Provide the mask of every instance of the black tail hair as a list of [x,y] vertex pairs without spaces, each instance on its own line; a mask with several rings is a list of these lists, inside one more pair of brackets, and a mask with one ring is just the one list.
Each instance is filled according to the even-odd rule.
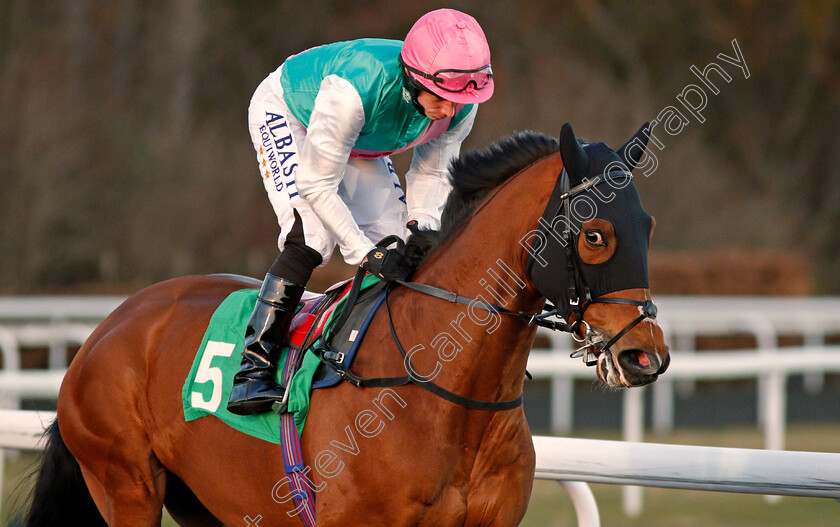
[[46,527],[70,525],[108,526],[100,514],[85,484],[79,464],[65,444],[56,419],[45,432],[46,443],[43,458],[31,496],[29,507],[22,525],[26,527]]

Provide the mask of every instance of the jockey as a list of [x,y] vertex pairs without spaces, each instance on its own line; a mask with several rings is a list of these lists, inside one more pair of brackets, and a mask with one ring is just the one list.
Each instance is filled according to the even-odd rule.
[[[408,273],[403,256],[395,250],[380,251],[374,259],[374,243],[388,235],[407,236],[406,220],[418,228],[439,229],[442,209],[450,189],[447,178],[449,162],[459,155],[460,145],[473,127],[478,104],[489,99],[494,91],[488,42],[478,23],[471,16],[451,9],[435,10],[418,19],[404,40],[362,39],[319,46],[290,57],[258,86],[249,106],[249,125],[263,183],[278,219],[280,254],[267,273],[247,329],[241,367],[235,378],[227,410],[242,415],[265,412],[285,393],[274,381],[280,347],[312,271],[327,262],[337,244],[347,264],[362,265],[384,279],[404,279]],[[404,195],[389,156],[413,148],[413,159],[406,175],[407,191]]]

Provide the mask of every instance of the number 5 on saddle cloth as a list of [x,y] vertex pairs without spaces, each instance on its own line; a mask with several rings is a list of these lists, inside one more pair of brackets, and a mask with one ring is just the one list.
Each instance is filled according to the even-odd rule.
[[[309,407],[309,396],[312,389],[332,387],[342,380],[340,372],[349,367],[369,323],[384,300],[386,283],[376,277],[359,272],[353,283],[343,283],[318,296],[306,299],[302,302],[290,328],[289,341],[278,362],[277,382],[285,387],[288,397],[284,411],[292,412],[298,432],[302,433]],[[281,442],[278,413],[270,412],[248,416],[240,416],[228,412],[223,402],[229,397],[234,375],[238,371],[245,330],[258,293],[255,288],[233,292],[219,307],[213,315],[182,391],[185,420],[189,421],[211,414],[239,431],[277,444]],[[344,305],[354,305],[353,309],[344,309]]]

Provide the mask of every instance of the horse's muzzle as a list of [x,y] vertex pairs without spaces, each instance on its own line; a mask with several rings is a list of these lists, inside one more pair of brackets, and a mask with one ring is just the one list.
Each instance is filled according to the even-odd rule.
[[622,370],[622,377],[630,386],[642,386],[654,382],[660,374],[664,373],[670,364],[670,355],[667,355],[664,363],[655,352],[638,349],[627,349],[619,352],[617,358],[618,364]]

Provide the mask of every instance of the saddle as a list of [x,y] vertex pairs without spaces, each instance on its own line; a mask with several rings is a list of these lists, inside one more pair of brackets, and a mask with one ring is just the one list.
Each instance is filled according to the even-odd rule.
[[[305,294],[302,300],[302,306],[292,320],[289,331],[288,344],[301,355],[307,351],[314,352],[323,362],[316,370],[312,383],[312,389],[325,388],[339,383],[342,379],[342,371],[349,367],[372,319],[385,298],[385,283],[370,274],[350,280],[334,285],[322,295]],[[340,312],[336,313],[338,306],[342,306]]]

